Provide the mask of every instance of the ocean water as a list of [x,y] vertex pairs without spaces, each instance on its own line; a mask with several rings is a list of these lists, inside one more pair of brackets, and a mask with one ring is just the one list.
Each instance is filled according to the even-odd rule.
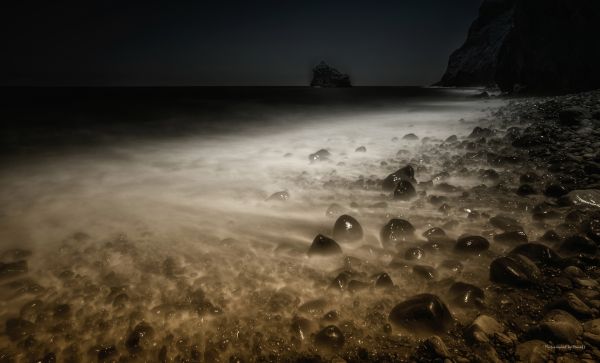
[[[415,225],[417,235],[448,220],[422,198],[412,202],[395,201],[381,189],[380,180],[409,162],[417,169],[416,180],[424,183],[443,170],[453,151],[435,148],[451,135],[466,136],[502,101],[474,98],[478,90],[399,88],[316,89],[288,88],[104,89],[16,89],[3,99],[0,170],[0,250],[26,249],[28,272],[2,281],[0,321],[21,316],[35,324],[36,343],[29,352],[5,335],[0,338],[0,346],[20,357],[36,356],[50,351],[82,361],[112,346],[117,351],[109,357],[135,355],[150,360],[166,351],[167,357],[186,356],[199,352],[205,361],[270,354],[284,355],[300,352],[335,353],[315,342],[314,333],[327,324],[321,317],[331,309],[339,313],[337,324],[346,336],[345,346],[380,347],[389,308],[402,299],[429,289],[402,270],[388,267],[397,252],[383,247],[378,236],[383,225],[393,217],[405,218]],[[316,234],[331,236],[335,219],[344,213],[359,220],[365,233],[361,242],[340,243],[345,255],[334,258],[308,257],[306,253]],[[381,272],[389,273],[396,286],[393,291],[356,293],[330,291],[331,280],[340,272],[352,268],[365,283]],[[141,350],[132,351],[127,344],[128,335],[140,321],[149,324],[154,332]],[[465,188],[479,184],[480,180],[452,175],[448,182]],[[309,155],[321,149],[329,150],[330,159],[311,163]],[[70,305],[66,318],[55,312],[60,304]],[[449,256],[433,256],[427,263],[436,266]],[[287,192],[287,200],[268,198],[276,192]],[[32,301],[41,301],[39,310],[24,308]],[[481,265],[468,272],[475,283]],[[2,255],[5,263],[16,259],[10,251]],[[455,237],[468,231],[468,226],[452,232]],[[297,328],[299,317],[308,321],[302,329]],[[412,132],[419,140],[403,139]],[[301,307],[311,301],[318,308]],[[355,151],[363,145],[367,152]]]

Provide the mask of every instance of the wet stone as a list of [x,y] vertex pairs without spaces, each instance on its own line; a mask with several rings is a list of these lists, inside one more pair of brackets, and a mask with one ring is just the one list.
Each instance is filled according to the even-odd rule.
[[397,183],[393,196],[395,200],[407,201],[412,199],[416,197],[416,191],[413,185],[409,181],[401,180]]
[[380,273],[376,278],[375,286],[378,288],[389,288],[394,286],[393,282],[390,276],[386,273]]
[[439,336],[432,336],[426,340],[423,344],[423,346],[437,357],[444,358],[449,358],[451,355],[446,345],[443,341]]
[[308,338],[312,333],[318,329],[318,325],[311,320],[305,318],[299,317],[294,317],[292,320],[291,329],[292,333],[297,336],[300,340],[304,340]]
[[516,350],[516,354],[520,362],[541,363],[550,362],[552,355],[552,351],[547,348],[547,343],[540,340],[531,340],[517,345]]
[[510,232],[505,232],[494,236],[494,241],[496,242],[514,245],[528,242],[528,238],[526,234],[522,231],[508,231]]
[[569,292],[564,295],[556,300],[549,303],[547,307],[549,309],[560,309],[566,311],[579,318],[587,318],[591,317],[595,312],[575,294]]
[[507,216],[499,215],[497,216],[491,217],[489,221],[491,225],[502,230],[506,232],[513,231],[523,231],[523,227],[519,223],[519,222],[512,218]]
[[458,253],[467,254],[477,255],[489,249],[489,241],[483,237],[479,236],[465,236],[459,238],[455,244],[454,251]]
[[446,237],[446,234],[444,230],[440,228],[436,227],[428,229],[424,232],[423,232],[422,236],[429,240],[433,238],[440,237]]
[[341,349],[345,343],[345,339],[343,334],[339,328],[335,325],[331,325],[326,327],[320,331],[315,335],[315,344],[319,347],[323,349],[329,349],[334,350]]
[[597,250],[597,246],[595,242],[586,237],[579,235],[572,235],[574,236],[567,237],[562,243],[559,248],[559,252],[566,254],[576,254],[580,253],[594,255]]
[[504,330],[504,326],[491,316],[481,314],[471,324],[467,329],[467,336],[471,339],[477,342],[485,343],[489,342],[489,339],[493,337],[497,334],[501,334]]
[[453,319],[451,314],[444,302],[437,296],[430,294],[421,294],[412,297],[396,305],[391,311],[389,315],[389,319],[392,324],[397,327],[416,332],[435,333],[440,333],[449,329],[453,323]]
[[577,340],[583,333],[583,326],[572,315],[562,310],[553,310],[546,314],[541,323],[529,330],[527,334],[528,336],[550,342],[562,344],[576,344]]
[[353,275],[349,272],[345,271],[337,275],[332,282],[331,287],[335,289],[342,290],[344,290],[348,288],[348,284],[352,276]]
[[357,220],[351,216],[347,215],[341,215],[336,221],[334,225],[333,232],[333,238],[339,241],[346,242],[352,242],[363,239],[363,230],[361,226]]
[[338,243],[334,240],[320,234],[315,237],[308,251],[308,256],[329,256],[333,255],[342,254],[342,250]]
[[458,141],[458,137],[456,135],[452,135],[448,137],[445,139],[445,143],[446,142],[450,143]]
[[423,258],[424,254],[424,253],[423,249],[416,247],[411,247],[406,250],[404,254],[404,258],[407,260],[419,260]]
[[330,152],[325,149],[321,149],[316,152],[312,154],[310,154],[308,158],[311,163],[328,160],[331,155]]
[[363,153],[367,151],[366,147],[365,146],[361,146],[357,148],[356,147],[355,152],[361,152]]
[[477,127],[476,126],[468,137],[469,138],[486,138],[490,137],[494,135],[494,133],[491,129],[487,128],[483,128],[478,126]]
[[266,199],[268,200],[266,201],[285,201],[289,200],[290,196],[288,192],[286,191],[282,191],[274,193]]
[[408,133],[410,134],[407,134],[403,136],[403,140],[417,140],[419,139],[418,136],[413,133]]
[[404,167],[389,175],[384,179],[382,183],[382,187],[384,191],[393,191],[401,180],[412,182],[416,182],[414,175],[414,169],[410,164]]
[[539,272],[532,261],[530,266],[524,259],[524,257],[518,255],[496,258],[490,265],[490,281],[501,284],[504,284],[517,287],[528,287],[534,285],[539,277]]
[[480,288],[474,285],[463,282],[456,282],[451,285],[449,291],[449,295],[454,303],[460,306],[465,307],[482,307],[485,298],[484,291]]
[[386,246],[394,245],[399,242],[408,241],[412,240],[414,236],[415,229],[411,223],[405,220],[401,219],[391,219],[382,229],[380,232],[380,238],[383,245]]
[[558,263],[560,259],[560,257],[554,250],[547,246],[537,243],[524,243],[514,248],[510,253],[511,255],[518,254],[522,255],[528,258],[535,263],[552,265]]
[[415,265],[412,270],[414,274],[418,276],[427,280],[433,280],[437,277],[437,273],[435,269],[433,267],[425,265]]

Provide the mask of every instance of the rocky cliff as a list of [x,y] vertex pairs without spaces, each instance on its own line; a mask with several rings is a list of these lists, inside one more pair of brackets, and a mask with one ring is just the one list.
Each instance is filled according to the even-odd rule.
[[331,67],[323,61],[313,68],[313,78],[311,82],[311,87],[351,87],[351,84],[349,76],[340,72],[334,68]]
[[465,44],[451,55],[447,70],[439,84],[445,86],[468,86],[497,84],[503,91],[524,90],[535,92],[540,91],[579,91],[600,88],[600,42],[596,39],[600,33],[600,0],[484,0],[477,18],[470,28]]

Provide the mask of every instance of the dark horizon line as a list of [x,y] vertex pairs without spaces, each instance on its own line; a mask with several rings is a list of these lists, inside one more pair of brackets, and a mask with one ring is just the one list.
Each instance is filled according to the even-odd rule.
[[486,86],[455,87],[447,87],[431,85],[354,85],[350,87],[313,87],[309,85],[0,85],[0,89],[31,88],[304,88],[327,89],[340,89],[363,88],[398,88],[402,87],[411,88],[429,88],[452,89],[476,89],[483,88]]

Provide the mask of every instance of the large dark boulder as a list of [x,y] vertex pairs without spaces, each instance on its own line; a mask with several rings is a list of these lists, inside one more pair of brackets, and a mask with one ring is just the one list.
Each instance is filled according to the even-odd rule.
[[324,62],[322,62],[313,68],[313,78],[311,82],[311,87],[351,87],[351,83],[348,75],[342,73],[336,69],[331,67]]
[[496,83],[502,91],[508,92],[522,90],[533,92],[563,92],[588,90],[600,87],[600,44],[596,39],[600,31],[600,2],[596,0],[484,0],[480,9],[479,16],[471,26],[465,44],[451,55],[447,70],[439,84],[443,86],[484,86]]

